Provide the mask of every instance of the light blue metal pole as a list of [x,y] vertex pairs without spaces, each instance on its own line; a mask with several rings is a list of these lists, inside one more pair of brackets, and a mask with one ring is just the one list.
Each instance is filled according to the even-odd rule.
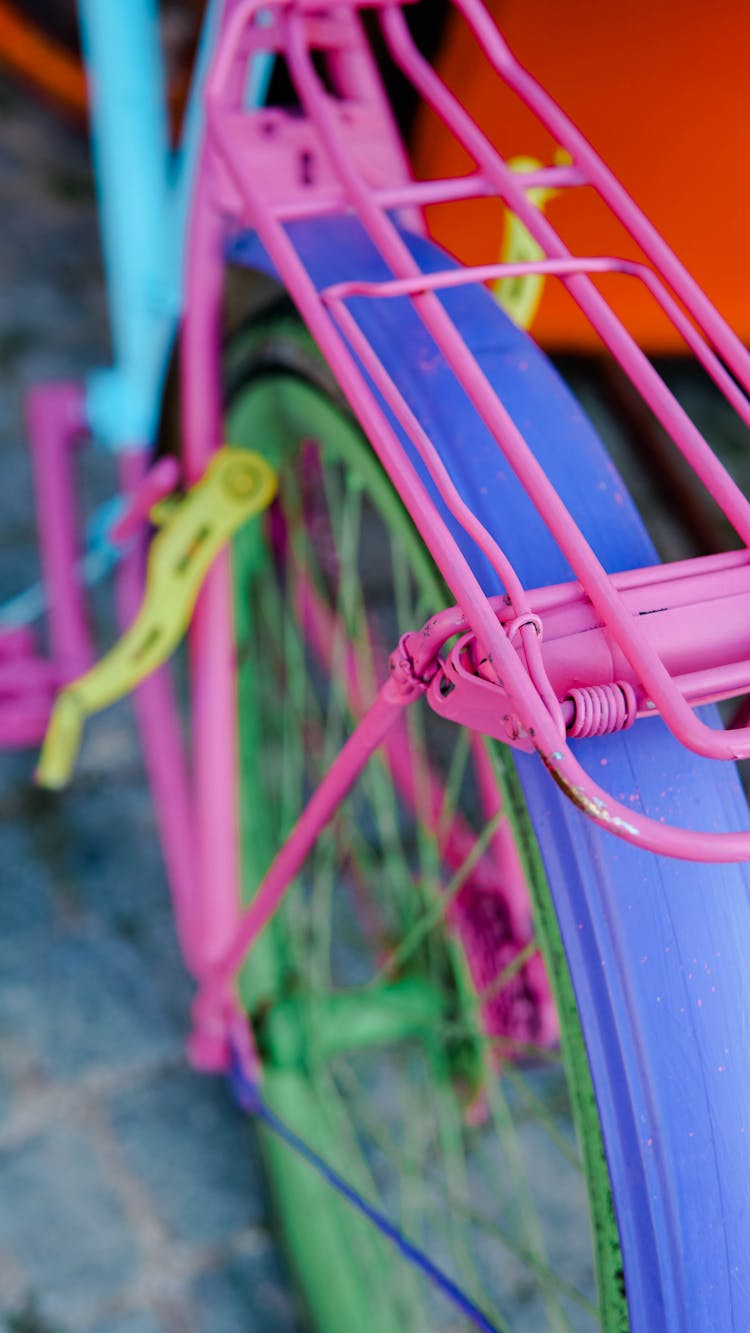
[[[207,6],[180,148],[173,154],[169,149],[164,73],[159,33],[157,0],[78,0],[83,45],[90,82],[91,124],[114,357],[113,368],[90,375],[87,387],[87,415],[95,439],[111,448],[153,443],[158,423],[163,381],[184,297],[184,253],[193,184],[203,136],[203,89],[223,10],[235,0],[211,0]],[[248,102],[253,106],[264,100],[274,57],[262,54],[253,60],[248,74]]]
[[153,436],[158,399],[155,378],[159,379],[172,325],[168,190],[169,155],[164,78],[156,0],[79,0],[82,40],[89,74],[93,149],[99,199],[103,253],[108,290],[115,369],[91,377],[88,407],[93,431],[101,441],[111,446],[148,442]]

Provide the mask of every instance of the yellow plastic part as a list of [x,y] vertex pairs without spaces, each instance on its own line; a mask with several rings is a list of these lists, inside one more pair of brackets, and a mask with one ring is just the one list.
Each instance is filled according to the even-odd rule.
[[[541,273],[497,280],[492,289],[498,302],[514,322],[526,331],[531,327],[538,310],[544,290],[545,278]],[[507,213],[501,255],[501,263],[531,263],[543,258],[543,251],[516,214]],[[546,205],[560,191],[547,187],[533,187],[526,192],[531,203],[542,211]],[[520,174],[540,169],[543,164],[535,158],[520,156],[507,162],[510,169]],[[555,157],[556,165],[564,165],[570,161],[569,155],[560,149]]]
[[226,445],[215,454],[200,481],[183,497],[161,501],[152,515],[161,528],[150,545],[144,600],[134,622],[112,648],[91,670],[65,687],[57,697],[45,737],[36,776],[40,786],[58,790],[69,781],[79,749],[84,720],[130,692],[167,659],[185,633],[203,581],[219,551],[245,522],[268,507],[276,492],[276,473],[259,454]]

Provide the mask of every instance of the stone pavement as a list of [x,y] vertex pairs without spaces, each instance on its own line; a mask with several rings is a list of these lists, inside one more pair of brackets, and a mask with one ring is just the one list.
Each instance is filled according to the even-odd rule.
[[[252,1130],[233,1106],[222,1083],[190,1073],[182,1056],[190,989],[176,949],[153,817],[127,705],[110,711],[90,732],[74,787],[60,799],[37,792],[30,784],[34,755],[0,755],[0,1330],[9,1333],[292,1333],[299,1327],[285,1274],[269,1230],[269,1204]],[[22,389],[35,379],[74,376],[107,360],[106,328],[88,155],[84,141],[7,87],[0,87],[0,603],[33,580],[37,572],[30,477],[21,419]],[[94,458],[83,477],[90,498],[103,491],[111,464]]]

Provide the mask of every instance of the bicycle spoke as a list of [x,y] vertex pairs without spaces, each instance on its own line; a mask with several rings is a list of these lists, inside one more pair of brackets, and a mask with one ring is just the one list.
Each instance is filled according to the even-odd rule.
[[[498,784],[497,810],[470,733],[443,724],[418,702],[375,754],[315,844],[274,924],[289,990],[280,996],[279,1037],[288,1022],[300,1026],[303,1077],[322,1116],[334,1166],[444,1268],[505,1333],[512,1325],[498,1310],[498,1275],[524,1289],[554,1333],[571,1329],[565,1306],[593,1310],[585,1295],[550,1271],[535,1195],[524,1177],[529,1136],[540,1132],[571,1173],[578,1166],[574,1148],[518,1062],[531,1060],[548,1080],[559,1056],[534,1044],[483,1030],[485,1007],[515,981],[538,948],[531,939],[478,995],[463,944],[449,913],[474,873],[491,880],[499,827],[508,816],[494,749],[492,772]],[[390,533],[385,547],[374,545],[372,494],[351,472],[325,463],[324,446],[305,443],[302,467],[284,473],[275,512],[269,518],[271,569],[252,598],[262,656],[255,687],[268,715],[258,722],[269,765],[255,781],[275,792],[272,841],[285,836],[382,681],[398,634],[420,625],[439,603],[432,583],[415,575],[408,549]],[[433,1309],[433,1297],[407,1266],[391,1265],[389,1298],[414,1333],[458,1327]],[[372,550],[377,550],[376,582],[388,582],[393,602],[385,609],[367,571]],[[360,1256],[370,1281],[378,1280],[377,1241]],[[490,1170],[498,1188],[492,1209],[483,1207],[483,1179]],[[328,1044],[316,1042],[316,1027],[329,1013]],[[504,1255],[496,1272],[488,1256],[488,1244]],[[405,984],[403,1020],[398,1011],[398,987]],[[480,1126],[472,1118],[485,1103],[487,1119]],[[435,1016],[422,1032],[423,1014],[433,1011]]]
[[435,830],[435,838],[438,846],[442,846],[458,808],[458,803],[462,787],[464,783],[471,752],[472,739],[469,729],[461,729],[457,734]]
[[539,946],[535,938],[532,938],[498,974],[490,984],[480,993],[479,998],[483,1004],[497,997],[508,984],[514,979],[527,963],[538,951]]
[[532,1111],[535,1121],[542,1126],[558,1150],[571,1166],[580,1173],[582,1169],[582,1162],[576,1150],[560,1131],[546,1103],[532,1091],[526,1080],[509,1061],[503,1069],[503,1075],[513,1086]]
[[[538,1256],[540,1264],[546,1269],[546,1254],[536,1207],[531,1193],[514,1123],[500,1085],[496,1080],[487,1079],[485,1090],[490,1117],[501,1145],[513,1186],[513,1196],[518,1208],[518,1222],[520,1233],[520,1244],[525,1251]],[[571,1326],[561,1307],[552,1283],[544,1279],[542,1283],[542,1294],[550,1326],[561,1333],[573,1333]]]
[[483,855],[503,816],[499,814],[487,824],[462,864],[451,879],[437,902],[432,904],[412,928],[402,942],[389,956],[373,978],[371,984],[375,985],[385,977],[398,970],[413,954],[428,934],[444,921],[447,911],[464,886],[472,871]]
[[[436,1201],[431,1208],[449,1208],[471,1225],[499,1242],[510,1255],[544,1282],[556,1287],[561,1297],[566,1298],[594,1318],[598,1312],[595,1304],[573,1284],[567,1281],[543,1262],[536,1251],[525,1247],[494,1217],[488,1217],[469,1202],[466,1192],[448,1188],[442,1180],[438,1181],[422,1159],[409,1156],[384,1122],[372,1113],[369,1099],[348,1059],[340,1057],[335,1064],[335,1077],[344,1087],[349,1104],[356,1104],[357,1120],[363,1133],[394,1166],[400,1177],[418,1176],[429,1183],[435,1191]],[[496,1306],[491,1306],[490,1313],[495,1322],[503,1328],[511,1327]]]

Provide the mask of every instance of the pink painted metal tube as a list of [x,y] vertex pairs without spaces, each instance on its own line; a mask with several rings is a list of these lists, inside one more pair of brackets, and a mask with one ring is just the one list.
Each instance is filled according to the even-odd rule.
[[117,544],[124,545],[142,529],[142,525],[147,522],[151,510],[157,502],[176,489],[179,479],[179,465],[175,457],[167,456],[154,463],[143,476],[132,495],[129,506],[124,514],[113,526],[110,533],[111,540]]
[[275,912],[322,830],[326,826],[356,780],[370,756],[381,743],[409,700],[389,680],[382,688],[315,791],[287,840],[278,853],[249,906],[245,911],[229,947],[206,976],[194,1006],[194,1017],[198,1032],[205,1021],[211,1022],[217,1008],[221,1008],[249,949]]
[[[341,44],[339,49],[330,53],[327,64],[338,92],[344,98],[358,99],[376,110],[380,138],[389,145],[390,168],[404,183],[407,189],[412,179],[411,164],[399,132],[393,108],[369,49],[356,7],[352,5],[347,24],[354,30]],[[404,199],[402,206],[402,223],[418,234],[426,235],[427,230],[423,215],[413,200]]]
[[562,277],[583,273],[588,275],[614,273],[635,277],[644,284],[681,334],[686,344],[745,423],[750,427],[750,401],[727,372],[719,359],[670,295],[659,278],[647,265],[612,257],[572,257],[568,259],[542,259],[531,262],[478,265],[381,283],[352,281],[336,284],[320,294],[331,305],[354,296],[365,296],[379,299],[459,287],[473,282],[482,283],[506,278],[534,275]]
[[[241,895],[238,839],[237,784],[237,710],[230,556],[223,552],[215,561],[201,591],[192,620],[189,639],[192,688],[192,765],[194,777],[193,823],[197,847],[194,912],[196,920],[196,970],[201,976],[226,949],[236,929]],[[211,160],[205,146],[188,239],[186,300],[180,347],[184,479],[189,486],[197,481],[222,440],[221,367],[221,307],[223,287],[223,224],[211,207]]]
[[[746,544],[750,544],[750,510],[743,495],[638,346],[586,275],[573,275],[563,280],[571,294],[690,464]],[[394,9],[383,12],[382,22],[392,54],[420,92],[450,128],[550,258],[571,258],[570,253],[547,218],[529,201],[511,171],[499,157],[487,138],[419,53],[412,40],[402,14]],[[704,296],[700,305],[710,337],[747,390],[750,379],[750,362],[743,348],[741,358],[734,347],[741,346]],[[375,228],[367,225],[385,257],[396,253],[391,241],[385,244],[384,222],[368,210]],[[651,230],[631,200],[627,217],[638,216],[651,238]],[[327,118],[329,134],[336,131],[326,108],[318,109],[319,119]],[[659,244],[656,248],[660,263],[667,248],[654,231]],[[673,255],[670,274],[677,270],[687,278]],[[482,6],[469,6],[481,14],[495,32]],[[561,123],[572,130],[566,117],[557,109]],[[357,191],[358,204],[363,193],[355,179],[352,184]],[[450,354],[445,337],[438,343]],[[598,161],[590,147],[589,156]],[[559,541],[558,527],[552,527]],[[707,318],[707,308],[714,318]]]
[[0,748],[23,748],[37,745],[43,738],[49,718],[54,693],[62,683],[61,671],[57,664],[35,656],[36,645],[34,636],[29,627],[21,626],[16,628],[0,629]]
[[[326,358],[334,369],[342,389],[359,419],[367,424],[368,433],[388,475],[404,499],[416,527],[455,595],[465,605],[474,604],[465,587],[471,586],[475,599],[484,600],[478,583],[464,561],[446,526],[442,523],[416,471],[411,465],[377,401],[369,389],[354,358],[335,329],[328,313],[322,306],[317,292],[294,248],[283,229],[277,226],[254,182],[238,179],[237,183],[246,197],[252,213],[254,225],[271,259],[284,280]],[[221,139],[219,119],[213,126],[215,138]]]
[[[410,4],[415,0],[330,0],[327,4],[318,0],[237,0],[232,13],[227,15],[227,21],[219,43],[207,84],[207,95],[212,99],[230,87],[233,68],[242,44],[243,34],[262,11],[279,11],[289,8],[293,2],[299,12],[309,17],[338,11],[349,15],[361,9],[392,8],[394,4]],[[393,120],[389,115],[388,121],[393,127]]]
[[25,748],[38,745],[44,736],[51,708],[49,697],[38,699],[33,697],[13,701],[11,706],[0,705],[0,748]]
[[[403,185],[379,187],[373,190],[373,195],[380,208],[387,209],[414,210],[432,204],[476,198],[484,198],[491,192],[485,178],[479,172],[466,177],[429,181],[411,181]],[[274,206],[275,216],[282,221],[320,217],[333,213],[339,213],[348,206],[340,191],[320,189],[313,197],[302,197]],[[566,179],[560,179],[565,168],[544,168],[537,172],[516,174],[524,189],[540,186],[559,188],[563,186],[582,185],[585,181],[582,175],[570,173]],[[546,179],[544,172],[554,173],[553,179]]]
[[27,396],[26,409],[33,473],[42,570],[48,605],[48,620],[52,653],[64,679],[70,679],[86,670],[93,660],[93,650],[87,626],[82,590],[77,574],[80,555],[72,485],[72,448],[86,429],[83,387],[76,383],[63,382],[41,385],[31,390]]
[[[222,135],[222,114],[224,103],[224,90],[220,75],[232,56],[231,43],[228,38],[219,51],[214,72],[209,81],[209,117],[213,137],[226,155],[227,164],[245,201],[254,226],[272,261],[281,275],[325,356],[333,368],[343,391],[359,419],[367,424],[368,432],[386,471],[406,503],[413,520],[428,549],[453,588],[451,573],[454,558],[459,561],[478,597],[483,598],[479,586],[463,560],[447,528],[440,520],[415,470],[410,464],[377,401],[365,383],[356,361],[335,329],[327,312],[322,308],[317,291],[284,229],[277,225],[272,212],[266,208],[259,182],[237,172],[231,156],[231,148]],[[245,6],[245,12],[257,12],[264,0],[251,0]]]
[[[680,692],[694,703],[713,701],[750,690],[750,560],[746,551],[733,552],[612,575],[612,582],[633,618],[642,619],[643,631],[659,655]],[[539,641],[547,677],[558,698],[564,701],[571,688],[623,681],[633,685],[638,695],[640,717],[656,715],[636,675],[601,621],[580,584],[566,584],[529,591],[529,599],[543,634]],[[459,606],[437,613],[422,630],[405,635],[404,644],[418,678],[434,665],[438,651],[450,640],[465,635],[469,622]],[[512,612],[503,596],[495,596],[488,601],[507,633],[512,625]]]
[[[169,669],[165,666],[149,676],[134,692],[134,707],[150,785],[154,798],[160,837],[173,902],[178,938],[188,968],[195,973],[200,959],[199,923],[196,919],[196,853],[187,772],[178,712]],[[117,597],[120,620],[123,628],[131,623],[141,604],[144,584],[144,554],[142,542],[138,542],[124,557],[117,575]],[[140,451],[122,451],[119,457],[121,481],[125,495],[133,493],[142,481],[146,455]]]
[[[288,22],[289,64],[304,106],[313,122],[317,124],[320,134],[364,220],[368,223],[381,251],[396,270],[406,271],[413,279],[421,273],[404,242],[390,223],[384,223],[378,210],[373,206],[368,192],[362,187],[347,158],[345,149],[339,140],[332,119],[318,94],[318,81],[304,41],[304,32],[296,15],[290,14]],[[411,414],[415,426],[414,439],[451,511],[482,548],[498,573],[518,613],[528,610],[526,593],[511,563],[462,499],[449,474],[427,437]],[[438,310],[444,316],[443,308],[436,302]]]
[[[419,812],[424,824],[434,832],[438,831],[445,799],[445,791],[429,766],[423,763],[411,744],[403,726],[399,724],[390,730],[384,740],[388,768],[400,797],[413,812]],[[333,667],[333,646],[336,641],[336,617],[320,600],[310,582],[302,576],[294,592],[299,620],[307,642],[327,671]],[[469,854],[475,842],[475,835],[457,811],[441,833],[440,850],[448,865],[457,869]],[[363,672],[355,649],[349,645],[346,655],[345,667],[348,706],[354,717],[359,719],[367,710],[367,692],[363,682]]]
[[55,664],[44,659],[30,657],[4,662],[0,658],[0,696],[34,690],[51,692],[60,686],[61,678],[60,670]]
[[23,661],[34,653],[35,641],[33,632],[29,626],[25,625],[10,627],[3,627],[0,631],[0,663]]
[[[750,393],[750,361],[747,350],[673,252],[610,170],[549,94],[515,59],[480,0],[452,0],[456,7],[465,17],[483,50],[501,78],[521,98],[553,136],[573,157],[575,166],[580,168],[657,269],[662,272],[674,291],[694,315],[697,321],[746,390]],[[394,10],[387,10],[386,21],[400,17]]]

